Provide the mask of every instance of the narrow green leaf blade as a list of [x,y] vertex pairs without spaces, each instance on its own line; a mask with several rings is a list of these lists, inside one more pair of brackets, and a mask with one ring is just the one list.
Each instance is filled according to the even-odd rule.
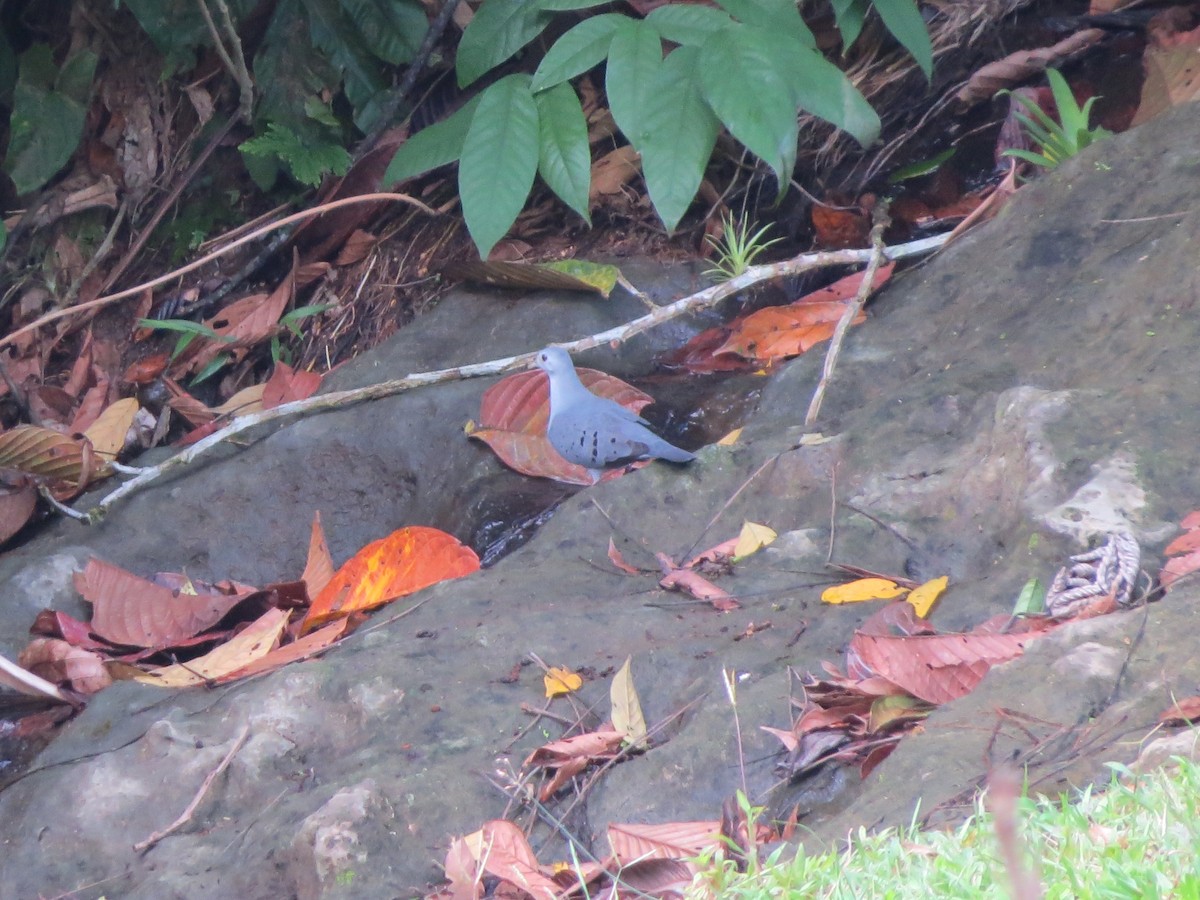
[[842,38],[843,53],[849,50],[860,34],[865,20],[865,16],[868,8],[868,0],[831,0],[836,25]]
[[570,207],[590,223],[588,204],[591,175],[591,162],[586,120],[578,97],[570,84],[563,83],[534,95],[539,121],[539,171],[546,184]]
[[457,51],[456,66],[459,87],[465,87],[496,66],[510,58],[540,33],[550,21],[551,15],[527,0],[487,0],[479,8],[464,32]]
[[628,21],[626,16],[610,13],[588,18],[565,33],[555,42],[540,63],[533,77],[532,90],[537,92],[568,80],[596,66],[608,55],[613,33],[621,22]]
[[426,128],[409,138],[398,149],[384,175],[383,184],[389,186],[458,160],[461,155],[466,136],[480,98],[476,96],[448,118]]
[[696,195],[716,140],[719,124],[703,97],[700,87],[699,69],[701,52],[699,48],[685,46],[677,49],[666,58],[651,87],[651,98],[646,118],[646,132],[638,149],[642,155],[643,174],[651,200],[668,231],[675,228]]
[[490,86],[481,96],[464,143],[459,168],[459,187],[465,221],[482,258],[486,256],[512,225],[527,199],[537,168],[539,153],[539,118],[537,106],[529,89],[529,75],[510,75]]
[[726,13],[716,8],[687,4],[668,4],[652,10],[645,20],[656,28],[662,38],[683,46],[701,46],[710,35],[734,24],[732,18]]
[[615,29],[610,47],[606,75],[606,91],[613,118],[618,126],[637,149],[644,133],[646,113],[651,99],[651,86],[662,64],[662,42],[657,30],[649,23],[627,19]]
[[929,81],[932,77],[933,63],[933,53],[930,36],[915,0],[873,0],[873,5],[886,27],[892,34],[911,54]]

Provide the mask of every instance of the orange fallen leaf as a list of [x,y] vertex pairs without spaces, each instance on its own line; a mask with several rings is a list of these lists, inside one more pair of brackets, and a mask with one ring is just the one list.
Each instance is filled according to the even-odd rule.
[[354,612],[369,610],[439,582],[460,577],[478,570],[480,564],[476,554],[452,536],[437,529],[421,526],[410,526],[396,531],[387,537],[365,546],[337,571],[314,601],[300,628],[303,634],[319,625]]

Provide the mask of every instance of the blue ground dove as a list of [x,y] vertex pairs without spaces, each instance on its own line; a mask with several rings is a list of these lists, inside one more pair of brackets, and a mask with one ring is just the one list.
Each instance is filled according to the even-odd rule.
[[615,401],[594,395],[579,379],[569,355],[560,347],[544,348],[537,356],[537,366],[548,374],[550,389],[550,412],[546,436],[556,451],[568,461],[583,466],[591,472],[593,483],[598,479],[604,468],[643,459],[658,458],[683,464],[694,459],[694,454],[674,446],[649,430],[647,422]]

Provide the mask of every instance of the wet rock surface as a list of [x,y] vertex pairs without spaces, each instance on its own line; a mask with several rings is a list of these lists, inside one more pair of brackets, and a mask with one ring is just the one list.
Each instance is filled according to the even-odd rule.
[[[714,818],[741,780],[732,713],[722,687],[722,668],[735,671],[750,793],[779,810],[801,803],[816,847],[858,827],[907,823],[918,800],[934,822],[962,813],[991,763],[1017,758],[1037,787],[1053,790],[1104,776],[1104,760],[1131,761],[1161,711],[1200,683],[1188,612],[1197,592],[1183,584],[1162,603],[1064,627],[990,674],[973,694],[940,709],[866,781],[832,769],[797,787],[776,784],[773,740],[756,726],[789,724],[789,668],[814,671],[834,660],[869,609],[819,604],[832,523],[835,561],[917,577],[952,575],[934,619],[940,630],[965,628],[1007,610],[1029,576],[1048,579],[1069,554],[1118,525],[1135,533],[1152,572],[1174,523],[1200,503],[1194,433],[1200,417],[1196,248],[1200,121],[1189,108],[1101,144],[1022,190],[1000,217],[889,286],[850,338],[818,427],[828,440],[803,441],[802,421],[822,360],[802,357],[765,382],[741,440],[732,447],[707,446],[685,470],[659,464],[568,497],[525,546],[478,574],[428,590],[409,615],[387,610],[323,657],[229,687],[171,693],[124,683],[102,693],[0,798],[0,896],[243,897],[413,896],[437,878],[447,839],[502,813],[508,800],[483,777],[514,768],[543,737],[520,706],[541,704],[541,672],[521,662],[530,655],[592,672],[580,699],[606,709],[609,673],[629,655],[648,722],[666,722],[649,754],[612,768],[565,824],[584,840],[597,839],[607,822]],[[546,497],[461,434],[488,382],[449,384],[296,422],[131,499],[92,532],[67,522],[0,561],[8,612],[0,644],[15,655],[34,611],[50,603],[82,616],[67,592],[71,568],[93,554],[139,571],[185,568],[191,575],[267,582],[300,572],[313,510],[320,509],[336,559],[404,524],[437,525],[465,539],[495,512],[483,496]],[[607,328],[642,312],[632,297],[606,305],[547,298],[514,300],[461,294],[337,376],[335,388],[514,353]],[[619,574],[605,556],[611,536],[631,563],[649,566],[657,550],[678,558],[733,535],[745,519],[771,524],[782,538],[721,581],[744,605],[727,615],[656,589],[656,577]],[[187,826],[140,854],[132,846],[175,819],[245,727],[249,737]],[[697,289],[694,270],[655,274],[625,266],[627,277],[663,300]],[[633,366],[652,348],[676,345],[704,322],[666,328],[624,353]],[[627,375],[623,362],[597,352],[580,362]]]

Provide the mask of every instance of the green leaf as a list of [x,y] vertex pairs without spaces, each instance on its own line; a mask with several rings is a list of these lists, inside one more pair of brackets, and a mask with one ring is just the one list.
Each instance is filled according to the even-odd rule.
[[337,304],[329,303],[324,304],[312,304],[299,307],[285,314],[279,320],[279,324],[288,327],[297,322],[305,318],[321,314],[329,309],[333,308]]
[[950,147],[932,157],[918,161],[896,169],[889,175],[887,180],[889,184],[896,184],[908,180],[925,176],[934,172],[955,155],[957,147]]
[[171,331],[221,342],[230,343],[234,341],[234,337],[217,333],[213,328],[204,324],[183,319],[161,319],[140,318],[136,320],[138,327],[152,330]]
[[784,74],[790,85],[793,99],[800,108],[827,121],[850,134],[865,148],[878,138],[881,126],[880,118],[846,75],[817,51],[798,48],[790,41],[779,35],[761,34],[759,39],[784,69]]
[[612,0],[537,0],[536,5],[545,11],[569,11],[587,9],[609,4]]
[[80,51],[65,63],[61,71],[55,67],[49,45],[36,44],[20,56],[20,74],[13,92],[13,107],[9,123],[10,133],[8,151],[3,166],[12,179],[18,195],[24,195],[44,185],[70,160],[82,135],[88,95],[98,57],[89,50]]
[[646,128],[645,117],[651,98],[651,86],[663,62],[661,39],[656,29],[647,22],[627,19],[616,29],[612,39],[606,71],[606,92],[611,112],[617,125],[635,147],[639,147]]
[[[378,115],[379,104],[370,102],[388,86],[382,68],[369,47],[365,36],[350,20],[340,0],[298,0],[308,14],[310,36],[314,45],[328,54],[331,61],[342,75],[344,91],[353,108],[355,124],[363,131],[369,131]],[[292,53],[298,52],[300,48],[293,48]]]
[[1047,156],[1039,155],[1027,150],[1017,149],[1009,149],[1004,151],[1001,155],[1007,157],[1013,157],[1047,168],[1052,168],[1057,164],[1058,160],[1049,158]]
[[1015,603],[1012,616],[1027,616],[1036,615],[1044,611],[1046,590],[1037,578],[1031,578],[1023,586]]
[[787,36],[810,48],[816,49],[816,41],[811,31],[800,16],[797,4],[788,0],[726,0],[718,0],[718,4],[736,19],[745,24],[759,26],[769,31]]
[[230,355],[225,353],[220,353],[212,360],[189,382],[189,386],[193,387],[203,382],[216,373],[231,361]]
[[933,62],[933,52],[929,34],[915,0],[873,0],[873,5],[886,27],[899,42],[906,48],[916,61],[928,80],[932,78]]
[[770,166],[782,187],[788,182],[796,152],[798,129],[793,88],[779,70],[774,55],[764,48],[760,39],[764,30],[742,25],[736,25],[709,38],[701,48],[699,62],[703,95],[708,104],[737,140]]
[[408,178],[414,177],[446,164],[457,161],[461,155],[464,142],[479,100],[478,96],[473,98],[448,118],[429,126],[406,140],[397,151],[387,169],[382,182],[385,186],[391,186]]
[[242,143],[238,148],[244,156],[276,157],[286,165],[294,178],[300,183],[313,187],[318,186],[326,173],[341,175],[348,171],[352,160],[347,150],[342,146],[328,142],[306,140],[285,126],[272,122],[265,133]]
[[339,0],[341,6],[355,26],[366,45],[375,56],[392,65],[402,65],[412,61],[428,28],[428,19],[419,4],[410,0]]
[[836,25],[842,38],[843,53],[847,52],[857,39],[861,32],[868,7],[868,0],[831,0]]
[[719,128],[719,123],[702,96],[699,68],[701,52],[699,48],[685,46],[677,49],[666,58],[652,84],[646,119],[646,130],[638,149],[642,156],[643,175],[651,199],[668,232],[674,229],[695,197],[711,155]]
[[562,35],[545,55],[533,76],[532,90],[537,92],[568,80],[596,66],[608,55],[613,33],[619,24],[630,20],[622,15],[610,13],[588,18]]
[[541,268],[567,275],[584,283],[607,300],[622,273],[616,266],[575,259],[565,259],[538,264]]
[[456,64],[459,88],[465,87],[512,56],[544,30],[552,16],[527,0],[485,0],[464,32],[457,51]]
[[465,222],[483,259],[512,225],[527,199],[537,167],[539,152],[539,123],[537,106],[529,89],[529,75],[510,75],[490,86],[481,96],[464,143],[459,170],[459,189]]
[[539,121],[539,171],[544,181],[567,205],[578,213],[590,224],[588,204],[591,175],[591,162],[586,120],[578,97],[570,84],[563,83],[534,95]]
[[646,21],[653,25],[664,39],[683,46],[701,46],[710,35],[733,25],[733,20],[727,13],[715,8],[686,4],[668,4],[656,8],[646,17]]

